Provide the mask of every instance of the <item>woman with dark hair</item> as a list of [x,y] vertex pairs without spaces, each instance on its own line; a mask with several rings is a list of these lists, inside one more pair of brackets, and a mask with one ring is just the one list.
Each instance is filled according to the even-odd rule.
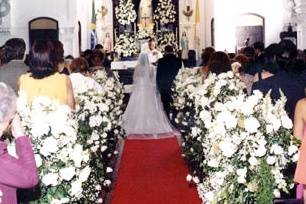
[[71,73],[66,65],[64,55],[64,47],[62,42],[60,41],[53,41],[53,50],[55,58],[56,65],[59,73],[68,75]]
[[277,44],[274,43],[274,44],[269,45],[265,50],[265,52],[260,56],[262,59],[263,64],[262,71],[259,72],[254,75],[254,82],[271,77],[275,75],[279,70],[279,67],[277,59],[280,54],[281,50],[281,47]]
[[188,55],[188,59],[187,60],[183,60],[185,68],[186,67],[191,68],[196,67],[197,62],[196,59],[196,54],[195,50],[189,50],[187,54]]
[[105,55],[102,51],[98,50],[93,50],[93,52],[91,56],[90,60],[92,67],[89,68],[90,74],[94,74],[96,71],[101,70],[105,70],[107,73],[108,77],[112,77],[113,75],[110,69],[105,67],[104,66]]
[[247,88],[247,92],[249,95],[251,94],[254,77],[255,76],[246,73],[245,70],[245,66],[248,64],[249,60],[246,56],[242,54],[239,54],[233,59],[234,61],[231,65],[234,75],[238,76],[241,80],[245,84]]
[[231,64],[230,60],[228,56],[225,52],[218,51],[211,54],[211,55],[207,65],[210,72],[218,74],[224,73],[230,71],[231,71]]
[[29,65],[30,63],[30,72],[21,76],[19,80],[20,91],[24,91],[27,95],[28,102],[31,103],[35,97],[40,96],[47,96],[53,99],[58,100],[61,104],[65,104],[69,106],[74,110],[74,99],[71,82],[68,76],[57,73],[57,60],[54,51],[53,44],[49,41],[44,41],[36,41],[33,45],[30,54]]
[[201,65],[202,67],[201,72],[203,76],[204,79],[206,79],[209,73],[208,64],[208,60],[209,62],[210,57],[215,51],[216,50],[212,47],[208,47],[204,49],[201,55],[201,61],[202,59]]

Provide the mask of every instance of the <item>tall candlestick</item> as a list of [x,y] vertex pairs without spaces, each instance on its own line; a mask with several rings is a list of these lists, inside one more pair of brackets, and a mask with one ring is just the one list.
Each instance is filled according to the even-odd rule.
[[115,42],[116,44],[117,40],[117,36],[116,29],[114,29]]
[[134,23],[134,36],[136,36],[136,23]]

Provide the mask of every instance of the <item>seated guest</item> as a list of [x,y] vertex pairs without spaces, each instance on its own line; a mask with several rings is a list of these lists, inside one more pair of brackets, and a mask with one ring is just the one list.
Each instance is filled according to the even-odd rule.
[[72,55],[67,55],[64,59],[65,66],[67,69],[70,74],[71,72],[71,71],[70,67],[72,62],[74,58]]
[[67,66],[66,65],[64,57],[64,48],[62,42],[58,41],[53,41],[53,49],[56,65],[59,73],[67,75],[71,74]]
[[61,74],[57,72],[57,61],[53,59],[55,58],[53,50],[53,44],[48,41],[39,40],[34,43],[31,50],[30,57],[30,72],[21,76],[19,80],[20,90],[26,92],[28,101],[30,103],[32,103],[33,99],[38,96],[47,96],[51,98],[57,100],[61,103],[69,106],[74,110],[74,99],[72,87],[71,82],[68,76]]
[[303,185],[303,200],[305,204],[306,202],[306,176],[305,172],[306,164],[306,142],[305,138],[306,130],[306,123],[305,125],[306,117],[306,100],[305,98],[298,101],[298,102],[295,109],[294,122],[294,126],[293,131],[294,129],[294,135],[297,139],[302,141],[302,144],[300,148],[299,160],[298,160],[294,178],[294,181],[298,183]]
[[17,87],[17,83],[18,79],[21,75],[26,73],[29,69],[29,67],[23,62],[25,51],[26,45],[23,39],[17,38],[13,38],[6,41],[6,42],[3,48],[4,50],[4,61],[5,65],[1,66],[0,73],[0,81],[5,83],[11,87],[17,92],[18,88]]
[[[70,67],[71,67],[71,71],[70,78],[74,92],[75,94],[76,92],[76,90],[87,89],[93,89],[98,91],[103,89],[102,88],[101,85],[98,83],[93,79],[89,77],[88,78],[89,72],[89,67],[88,63],[85,58],[80,57],[73,60]],[[85,83],[87,86],[88,87],[83,87],[84,85]]]
[[263,53],[264,49],[264,47],[265,47],[263,42],[258,41],[254,43],[253,46],[255,53],[255,62],[257,58]]
[[99,44],[95,45],[95,48],[94,49],[103,51],[103,45]]
[[206,79],[208,75],[209,71],[208,66],[208,62],[210,58],[210,57],[215,51],[216,50],[212,47],[208,47],[204,49],[201,55],[201,60],[202,60],[201,64],[202,68],[201,71],[204,79]]
[[232,68],[233,73],[236,75],[238,75],[241,80],[242,81],[243,81],[247,88],[247,92],[249,96],[251,94],[254,77],[255,76],[253,76],[249,74],[245,73],[244,67],[248,60],[247,59],[244,55],[238,55],[234,58],[235,62],[233,62],[231,66]]
[[231,64],[230,60],[228,56],[225,52],[218,51],[211,54],[210,58],[208,62],[208,67],[209,71],[218,75],[226,72],[231,71]]
[[93,50],[90,61],[92,65],[89,69],[90,74],[94,74],[96,71],[101,70],[105,70],[107,73],[108,77],[112,77],[113,75],[110,68],[108,68],[104,67],[105,56],[104,53],[99,50]]
[[[21,125],[20,117],[16,113],[16,96],[13,90],[4,83],[0,83],[0,168],[0,190],[1,194],[0,199],[0,203],[7,204],[17,204],[16,192],[16,188],[30,188],[34,186],[38,183],[39,179],[33,152],[30,138],[25,135]],[[11,132],[16,141],[16,152],[18,157],[16,158],[8,154],[6,143],[2,140],[4,139],[3,135],[7,130],[11,123]]]
[[305,66],[304,62],[300,60],[293,60],[289,62],[284,71],[281,71],[274,75],[268,78],[258,81],[253,84],[252,90],[260,90],[263,94],[267,94],[271,89],[271,96],[274,101],[280,98],[280,89],[287,98],[287,102],[285,108],[290,118],[293,119],[294,111],[297,101],[305,96],[304,86],[304,82],[301,76],[302,71]]
[[84,57],[87,61],[89,65],[89,67],[92,67],[91,61],[90,60],[92,56],[93,52],[92,50],[89,49],[85,50],[85,51],[81,53],[81,57]]
[[248,58],[248,62],[245,66],[245,71],[247,74],[254,75],[259,72],[261,72],[262,68],[262,62],[261,58],[256,57],[256,53],[254,48],[252,47],[245,47],[242,51],[241,55],[242,54]]
[[265,52],[261,55],[262,61],[262,69],[254,75],[254,82],[271,77],[272,76],[278,72],[280,68],[279,67],[278,61],[279,49],[280,49],[278,45],[276,44],[272,44],[266,48]]
[[184,62],[184,66],[188,68],[192,68],[197,66],[196,55],[196,54],[195,50],[189,50],[188,53],[188,59],[183,61]]

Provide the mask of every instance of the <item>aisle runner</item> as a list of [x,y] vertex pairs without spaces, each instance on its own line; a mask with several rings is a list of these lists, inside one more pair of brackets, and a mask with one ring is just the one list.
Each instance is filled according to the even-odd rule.
[[180,148],[176,138],[168,138],[170,139],[150,140],[126,140],[116,185],[113,193],[112,204],[201,204],[197,193],[195,187],[190,187],[185,178],[188,173],[188,170],[181,156]]

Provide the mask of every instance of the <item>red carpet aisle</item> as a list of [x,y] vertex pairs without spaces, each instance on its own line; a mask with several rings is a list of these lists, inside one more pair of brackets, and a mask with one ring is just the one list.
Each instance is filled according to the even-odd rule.
[[186,176],[188,173],[188,169],[180,155],[181,151],[176,138],[168,138],[170,139],[148,140],[127,140],[125,144],[118,176],[112,199],[112,204],[201,204],[195,187],[190,187],[186,181]]

